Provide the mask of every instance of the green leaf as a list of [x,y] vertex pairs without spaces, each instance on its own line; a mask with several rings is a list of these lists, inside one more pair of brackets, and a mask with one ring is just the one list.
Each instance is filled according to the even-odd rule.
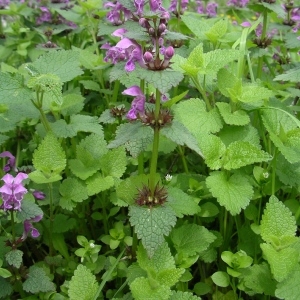
[[222,167],[222,161],[221,159],[225,152],[226,148],[221,139],[218,137],[214,135],[210,134],[203,134],[200,138],[199,144],[205,158],[205,162],[208,166],[210,169],[214,170],[218,169]]
[[268,161],[272,159],[272,158],[268,153],[261,150],[248,142],[244,141],[237,141],[230,144],[226,150],[223,157],[222,162],[224,168],[228,170],[235,169],[248,165],[255,163]]
[[178,86],[178,85],[184,77],[182,73],[180,72],[169,69],[166,69],[162,71],[153,71],[145,69],[139,67],[134,71],[134,75],[141,79],[142,79],[151,84],[163,94],[165,94],[173,87]]
[[32,77],[28,80],[27,85],[30,88],[32,88],[37,91],[39,90],[45,92],[44,96],[50,97],[52,101],[54,99],[56,103],[60,105],[62,102],[62,86],[63,84],[58,76],[53,74],[43,74],[36,76]]
[[172,296],[171,294],[170,300],[201,300],[201,298],[193,295],[192,293],[188,292],[176,291],[172,291]]
[[227,147],[232,143],[236,141],[243,141],[248,142],[254,146],[255,146],[260,149],[260,138],[257,129],[250,125],[244,126],[229,126],[225,125],[219,133],[218,135],[219,137],[226,146]]
[[195,224],[186,224],[174,229],[173,229],[171,234],[171,238],[178,253],[182,252],[184,256],[192,256],[206,250],[209,246],[216,238],[214,234],[209,232],[204,226],[200,226]]
[[261,236],[264,241],[269,243],[273,241],[273,236],[280,238],[285,236],[289,236],[294,237],[297,229],[295,217],[294,217],[289,209],[280,201],[274,196],[271,196],[269,201],[267,204],[262,217],[260,228]]
[[100,87],[98,83],[94,81],[90,80],[80,80],[82,81],[78,81],[82,84],[83,84],[84,88],[88,90],[91,90],[100,92]]
[[137,255],[137,260],[141,268],[147,271],[148,277],[156,280],[161,284],[159,285],[164,285],[170,287],[174,285],[179,279],[182,274],[183,274],[184,270],[180,268],[176,268],[174,259],[167,244],[168,243],[163,243],[156,251],[150,259],[147,252],[142,246],[139,247]]
[[76,159],[69,160],[69,166],[73,174],[83,180],[85,180],[89,177],[96,173],[100,168],[100,161],[101,157],[107,153],[108,151],[105,140],[103,135],[91,134],[81,141],[76,148]]
[[202,20],[200,15],[195,13],[195,14],[188,12],[188,13],[181,16],[182,21],[184,22],[187,27],[191,30],[193,34],[199,38],[204,39],[205,37],[205,32],[209,31],[215,21],[212,19],[208,19]]
[[55,287],[54,283],[50,281],[49,277],[48,277],[43,269],[39,267],[35,266],[31,266],[29,269],[29,273],[28,273],[26,281],[23,284],[23,289],[27,292],[29,292],[35,294],[41,292],[48,292],[55,291]]
[[294,271],[286,279],[281,282],[277,284],[277,288],[274,295],[280,299],[293,300],[297,300],[299,296],[300,290],[300,269],[299,262],[296,266]]
[[99,124],[98,119],[97,117],[84,115],[72,115],[70,119],[70,123],[76,132],[89,132],[94,133],[101,137],[104,137],[103,131],[103,127]]
[[60,107],[58,108],[61,112],[63,116],[70,116],[78,113],[83,109],[84,105],[84,100],[85,98],[80,94],[75,93],[75,91],[71,91],[70,93],[66,94],[63,95],[63,101]]
[[66,82],[71,80],[77,76],[83,73],[79,66],[79,54],[77,51],[69,50],[61,50],[57,51],[51,51],[45,54],[31,64],[40,74],[53,74],[58,76],[62,82]]
[[168,200],[167,205],[171,207],[174,211],[175,212],[177,217],[182,218],[184,214],[185,215],[194,215],[200,212],[201,211],[200,207],[195,199],[182,191],[181,189],[174,187],[169,187],[168,190]]
[[112,176],[113,177],[120,178],[124,173],[126,169],[127,161],[125,149],[125,147],[118,147],[120,148],[113,149],[109,151],[104,155],[102,157],[100,161],[101,171],[102,169],[103,174]]
[[276,280],[280,282],[287,278],[291,273],[298,265],[299,253],[296,249],[292,248],[287,248],[279,250],[275,249],[271,244],[264,243],[260,245],[264,255],[270,266],[272,274]]
[[238,174],[234,174],[229,177],[226,172],[222,171],[217,171],[212,173],[206,178],[206,183],[213,196],[215,197],[221,206],[223,206],[233,215],[240,213],[241,209],[245,209],[249,203],[253,195],[253,189],[246,177],[242,177]]
[[116,136],[115,140],[109,143],[108,148],[115,148],[124,145],[133,157],[137,157],[140,152],[146,150],[147,146],[152,142],[153,138],[153,130],[149,127],[144,125],[140,122],[133,123],[129,123],[123,124],[118,127],[116,132]]
[[269,266],[265,263],[261,263],[263,264],[256,264],[245,269],[242,273],[242,281],[245,288],[246,293],[252,296],[252,295],[257,294],[263,294],[273,296],[275,291],[276,286],[276,282],[272,277]]
[[83,265],[78,265],[77,269],[74,271],[74,275],[71,279],[70,283],[69,284],[68,296],[70,297],[70,300],[89,300],[93,299],[97,292],[98,286],[97,281],[96,283],[96,278],[91,272],[88,268]]
[[231,73],[228,69],[224,68],[223,68],[218,71],[217,78],[217,84],[220,91],[223,95],[229,98],[233,101],[236,102],[240,96],[242,92],[242,81],[239,77],[238,79],[235,74]]
[[9,270],[2,268],[0,268],[0,276],[1,280],[3,278],[8,278],[12,276],[12,274]]
[[5,111],[0,113],[0,132],[7,132],[14,129],[17,123],[22,120],[27,118],[39,119],[39,113],[37,109],[33,106],[31,101],[32,97],[32,91],[28,88],[24,86],[24,81],[23,77],[19,74],[11,75],[11,74],[0,72],[0,94],[2,109],[4,106]]
[[97,194],[110,188],[113,187],[114,183],[114,180],[112,176],[107,176],[105,177],[101,174],[97,174],[99,173],[95,174],[86,181],[88,194],[90,196]]
[[94,133],[98,135],[103,136],[103,129],[101,125],[99,124],[98,119],[97,117],[82,115],[72,115],[70,119],[70,123],[68,125],[65,120],[62,120],[62,119],[50,124],[50,126],[52,130],[57,137],[67,138],[68,137],[72,137],[76,136],[78,132],[89,132]]
[[191,76],[197,76],[198,73],[203,74],[216,74],[220,69],[224,67],[230,62],[236,59],[241,55],[239,50],[229,49],[219,49],[215,50],[205,53],[203,51],[203,45],[201,44],[195,47],[187,59],[187,61],[180,66],[184,70]]
[[41,208],[36,204],[30,200],[29,200],[24,197],[23,201],[22,199],[21,210],[17,212],[17,218],[22,222],[23,222],[30,219],[40,215],[43,215],[43,212]]
[[222,19],[218,21],[205,33],[205,34],[210,41],[215,44],[216,43],[218,42],[220,38],[224,36],[227,31],[228,24],[228,20],[226,19]]
[[[48,133],[41,143],[35,151],[33,155],[33,164],[35,168],[43,173],[46,177],[50,177],[54,175],[58,175],[62,171],[63,171],[66,165],[66,157],[64,152],[60,144],[57,139],[52,133]],[[29,176],[30,178],[30,173]]]
[[59,191],[62,197],[61,196],[60,201],[59,203],[61,207],[66,209],[71,210],[76,206],[76,203],[81,202],[89,197],[88,196],[87,189],[85,185],[82,182],[75,178],[70,177],[66,179],[65,179],[60,186]]
[[165,207],[161,206],[157,207],[149,208],[137,206],[130,206],[129,211],[130,221],[131,225],[135,227],[135,232],[137,233],[137,237],[142,240],[142,242],[150,258],[164,241],[164,235],[168,235],[172,228],[176,222],[176,217],[174,211],[170,208],[166,206]]
[[296,67],[287,71],[286,73],[278,75],[274,78],[274,81],[284,81],[295,82],[295,83],[300,81],[300,67]]
[[287,161],[282,154],[277,155],[276,169],[276,173],[280,181],[284,183],[285,185],[289,186],[293,186],[297,187],[300,186],[300,162],[292,164]]
[[175,120],[173,120],[171,124],[171,126],[168,126],[164,127],[160,130],[161,134],[168,138],[174,142],[179,145],[183,145],[186,144],[189,148],[193,150],[201,156],[203,156],[203,155],[198,145],[198,143],[196,139],[185,127],[182,123],[180,123]]
[[204,101],[198,98],[193,98],[181,102],[175,106],[175,112],[174,110],[175,119],[180,122],[198,139],[200,138],[203,133],[215,133],[219,131],[223,126],[221,118],[217,109],[214,109],[208,112],[206,111],[206,107]]
[[226,272],[220,271],[216,271],[211,277],[213,281],[216,285],[221,287],[225,287],[229,286],[230,282],[230,280],[229,276]]
[[138,277],[140,278],[137,278],[131,283],[130,288],[133,296],[135,300],[168,300],[171,294],[171,291],[169,287],[157,284],[154,288],[150,284],[148,279],[143,277]]
[[0,276],[0,298],[6,299],[10,299],[10,298],[6,296],[9,296],[13,291],[13,289],[11,284],[10,283]]
[[21,250],[15,249],[13,250],[12,250],[7,253],[6,252],[5,258],[6,260],[9,265],[13,266],[18,269],[21,265],[23,261],[22,259],[23,255],[23,252]]
[[238,100],[245,103],[257,102],[258,101],[268,99],[273,96],[274,96],[274,93],[270,90],[255,83],[254,84],[250,83],[246,83],[248,84],[243,84],[242,88],[242,92]]
[[241,126],[246,125],[250,122],[250,118],[248,114],[245,111],[241,110],[237,110],[233,112],[231,112],[231,108],[229,104],[227,103],[220,102],[215,105],[218,107],[218,108],[222,117],[223,117],[225,123],[231,125],[236,125]]
[[63,214],[55,214],[55,216],[53,222],[53,233],[63,233],[72,230],[76,225],[76,221],[75,219]]
[[262,118],[264,125],[270,134],[270,138],[275,145],[285,158],[291,163],[296,163],[300,161],[300,154],[299,150],[300,142],[300,129],[296,127],[300,125],[298,120],[292,115],[288,112],[275,108],[270,108],[272,109],[263,110]]

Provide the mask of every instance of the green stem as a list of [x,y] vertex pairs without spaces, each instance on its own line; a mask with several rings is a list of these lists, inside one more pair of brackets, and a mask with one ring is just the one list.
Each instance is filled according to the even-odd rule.
[[52,235],[53,233],[53,218],[54,220],[53,211],[53,192],[52,183],[49,183],[49,200],[50,204],[49,213],[49,255],[51,258],[54,254],[53,239]]
[[16,239],[15,226],[14,215],[14,211],[12,210],[10,211],[11,217],[11,223],[12,231],[11,229],[12,235],[12,239],[13,243],[14,243]]
[[[155,125],[154,130],[154,135],[152,152],[151,159],[150,170],[149,187],[152,193],[154,193],[154,191],[156,184],[156,177],[157,163],[158,157],[159,137],[159,127]],[[155,119],[155,123],[156,125],[158,120],[160,109],[160,103],[161,95],[159,90],[157,88],[156,92],[155,109],[154,113]]]
[[144,154],[142,151],[138,156],[138,174],[144,174]]
[[278,152],[276,147],[274,150],[274,154],[272,166],[272,195],[275,195],[275,188],[276,172],[276,168],[277,156]]
[[185,173],[188,174],[189,172],[186,160],[183,149],[182,150],[182,146],[178,145],[179,153],[180,156],[182,161]]
[[195,77],[193,77],[191,78],[197,89],[199,91],[203,98],[206,104],[207,109],[210,110],[212,109],[212,107],[208,98],[206,95],[205,91],[200,84],[197,78]]
[[120,82],[121,81],[117,80],[114,82],[114,86],[112,98],[112,102],[115,103],[117,100],[119,92]]
[[[265,39],[267,31],[268,16],[268,12],[266,8],[263,13],[263,26],[262,33],[260,39],[263,40]],[[257,73],[257,78],[260,79],[261,79],[262,73],[263,63],[264,57],[262,56],[258,58]]]

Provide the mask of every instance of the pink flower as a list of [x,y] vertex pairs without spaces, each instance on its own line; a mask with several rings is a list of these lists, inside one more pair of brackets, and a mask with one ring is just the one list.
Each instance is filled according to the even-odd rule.
[[0,157],[7,157],[9,158],[6,165],[4,166],[3,171],[7,173],[8,172],[12,169],[15,171],[16,171],[15,166],[15,158],[9,151],[5,151],[1,153],[0,152]]
[[4,211],[11,210],[21,210],[21,202],[25,193],[27,193],[27,189],[22,185],[22,181],[27,178],[28,178],[28,175],[24,173],[20,172],[21,173],[18,173],[16,177],[11,176],[13,175],[7,174],[2,177],[2,179],[5,183],[0,189],[0,193],[3,200],[3,204],[1,205],[4,210]]
[[144,94],[142,93],[141,89],[137,86],[133,86],[123,91],[122,94],[126,95],[133,96],[135,97],[131,104],[131,108],[127,114],[127,118],[130,120],[136,120],[139,114],[144,114],[145,108],[145,104],[146,98]]
[[33,227],[32,223],[34,222],[38,222],[43,218],[43,214],[39,215],[38,215],[33,218],[29,219],[24,221],[24,229],[23,234],[21,238],[22,242],[23,241],[27,238],[29,234],[34,238],[36,238],[40,236],[40,234],[38,230],[34,227]]

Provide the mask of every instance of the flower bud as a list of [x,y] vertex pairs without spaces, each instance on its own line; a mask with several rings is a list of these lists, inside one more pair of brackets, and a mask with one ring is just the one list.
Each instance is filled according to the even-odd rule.
[[166,29],[166,25],[162,23],[162,24],[159,25],[158,30],[159,34],[162,34]]
[[173,57],[174,53],[174,48],[172,46],[168,46],[170,47],[167,47],[164,54],[165,58],[169,60],[170,59]]
[[149,21],[145,18],[140,18],[139,21],[139,25],[144,28],[149,28],[150,26]]
[[145,62],[148,63],[152,61],[153,61],[153,55],[148,51],[146,52],[145,52],[143,57]]
[[155,34],[155,29],[152,27],[151,26],[148,30],[148,32],[150,36],[154,36]]

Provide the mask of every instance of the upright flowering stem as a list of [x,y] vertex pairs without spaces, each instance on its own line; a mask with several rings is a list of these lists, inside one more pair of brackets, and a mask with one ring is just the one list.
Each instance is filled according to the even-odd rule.
[[[150,172],[149,187],[152,193],[154,193],[155,187],[157,183],[155,180],[156,176],[157,164],[158,157],[159,137],[159,127],[155,125],[154,130],[154,135],[152,152],[150,168]],[[160,92],[157,88],[156,91],[155,110],[154,112],[155,118],[156,123],[158,120],[160,110],[160,106],[161,94]]]
[[[144,174],[144,153],[143,151],[139,154],[138,159],[138,174]],[[140,88],[143,94],[145,91],[145,81],[143,78],[140,82]]]
[[11,221],[11,225],[12,241],[14,242],[16,241],[15,226],[14,215],[14,211],[12,210],[10,211]]
[[[54,251],[52,235],[53,231],[53,218],[54,220],[53,211],[53,190],[52,183],[49,183],[49,198],[50,206],[49,223],[49,255],[50,257],[54,256]],[[50,270],[51,272],[52,274],[54,270],[52,265]]]
[[[263,13],[263,25],[261,37],[261,40],[264,40],[266,36],[267,32],[268,14],[268,12],[266,8],[265,9]],[[257,78],[260,79],[261,79],[263,64],[263,62],[264,56],[260,56],[258,60],[257,73]]]

